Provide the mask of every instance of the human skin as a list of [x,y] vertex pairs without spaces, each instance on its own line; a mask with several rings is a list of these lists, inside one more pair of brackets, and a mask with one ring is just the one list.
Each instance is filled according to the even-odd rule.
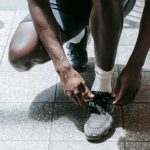
[[[40,0],[28,0],[29,8],[33,19],[34,25],[30,22],[26,23],[22,23],[16,32],[14,36],[10,45],[9,58],[12,65],[18,69],[23,70],[28,70],[36,64],[40,60],[41,64],[51,59],[53,61],[55,68],[59,75],[62,83],[65,94],[69,96],[76,103],[81,105],[92,99],[94,95],[92,95],[90,91],[86,85],[84,80],[79,73],[72,68],[69,64],[66,57],[62,46],[63,42],[69,40],[63,32],[59,27],[55,19],[49,6],[49,1],[47,0],[44,1]],[[110,1],[102,0],[93,1],[93,7],[91,13],[90,22],[90,26],[94,40],[95,47],[96,61],[99,67],[106,71],[110,71],[113,67],[116,54],[117,47],[121,32],[122,28],[123,18],[123,9],[121,3],[123,2],[120,0],[108,0]],[[147,48],[145,42],[149,35],[147,30],[145,34],[146,26],[149,26],[149,22],[148,19],[142,19],[143,24],[140,30],[139,39],[138,37],[137,43],[141,43],[141,45],[145,45],[145,50],[141,48],[140,44],[136,44],[134,51],[128,63],[122,73],[118,79],[117,86],[115,92],[116,100],[114,104],[118,105],[122,102],[128,102],[125,97],[126,90],[131,94],[136,94],[137,90],[133,91],[130,89],[131,85],[136,89],[140,84],[129,78],[132,74],[135,80],[135,75],[136,73],[136,78],[140,80],[141,79],[137,75],[141,73],[141,67],[144,62],[146,56],[149,48]],[[143,18],[148,17],[148,12],[143,12]],[[139,69],[131,69],[136,63]],[[149,10],[149,3],[146,3],[147,8],[146,6],[145,10]],[[125,90],[121,90],[123,86],[127,86]],[[41,47],[41,43],[47,51],[47,52]],[[45,56],[47,59],[41,62]],[[137,63],[137,56],[140,56]],[[129,96],[129,99],[133,98],[133,96]]]
[[140,87],[141,80],[141,76],[142,66],[143,66],[148,52],[150,48],[150,1],[148,0],[149,1],[145,1],[145,5],[141,21],[140,26],[140,28],[138,38],[132,54],[129,59],[127,64],[123,70],[118,78],[116,87],[114,93],[114,95],[116,98],[113,104],[118,105],[125,105],[133,101]]
[[[32,16],[35,28],[39,36],[40,40],[44,46],[53,62],[56,70],[60,77],[63,87],[65,94],[72,98],[74,102],[80,104],[84,104],[89,100],[93,98],[94,96],[90,91],[86,85],[84,80],[79,73],[72,68],[67,59],[64,52],[62,44],[65,40],[65,39],[61,33],[60,35],[60,30],[52,13],[52,11],[49,6],[49,1],[47,0],[44,1],[40,0],[28,0],[30,12]],[[41,18],[43,19],[38,19]]]

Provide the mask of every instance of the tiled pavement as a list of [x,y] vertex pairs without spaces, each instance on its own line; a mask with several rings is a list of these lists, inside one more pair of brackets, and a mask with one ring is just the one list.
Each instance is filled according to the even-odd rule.
[[[87,108],[75,106],[68,98],[64,96],[61,86],[59,78],[55,72],[52,63],[50,62],[46,64],[37,66],[28,72],[22,73],[15,71],[10,65],[7,58],[8,56],[8,47],[12,36],[18,24],[21,20],[28,12],[24,0],[14,5],[17,0],[13,3],[9,0],[9,6],[5,6],[6,1],[0,7],[0,150],[77,150],[85,149],[90,150],[150,150],[150,117],[149,119],[150,109],[150,52],[143,68],[143,74],[141,90],[133,103],[121,109],[117,107],[114,114],[114,123],[113,128],[110,134],[97,143],[91,143],[86,141],[83,131],[83,124],[87,116]],[[118,75],[126,63],[133,49],[137,37],[139,22],[142,10],[143,2],[139,0],[136,5],[133,12],[125,19],[125,23],[118,50],[114,75],[113,78],[113,87]],[[89,61],[87,68],[82,74],[86,80],[90,88],[94,77],[94,64],[93,43],[92,41],[88,47]]]

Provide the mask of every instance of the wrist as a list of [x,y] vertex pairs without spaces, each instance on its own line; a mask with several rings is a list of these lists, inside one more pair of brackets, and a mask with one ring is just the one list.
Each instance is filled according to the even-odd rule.
[[142,55],[139,55],[139,52],[136,56],[136,53],[133,53],[130,58],[127,64],[127,66],[130,66],[138,69],[142,69],[143,65],[144,65],[145,59],[146,57]]
[[62,62],[62,60],[59,64],[59,61],[55,67],[56,71],[59,75],[62,75],[68,73],[71,69],[72,68],[70,64],[68,64],[70,63],[66,61]]

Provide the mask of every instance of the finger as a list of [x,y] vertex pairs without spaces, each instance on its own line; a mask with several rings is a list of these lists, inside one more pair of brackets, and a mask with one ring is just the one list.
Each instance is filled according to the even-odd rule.
[[136,95],[137,95],[138,90],[139,89],[133,90],[130,88],[126,93],[126,97],[124,97],[124,99],[122,101],[121,105],[127,105],[128,104],[135,99]]
[[75,104],[79,105],[78,101],[72,92],[68,91],[66,93],[68,97],[70,97]]
[[77,98],[73,95],[72,98],[72,100],[76,105],[80,105],[80,103],[79,103]]
[[115,105],[119,105],[119,104],[122,100],[125,95],[125,91],[123,87],[122,87],[119,92],[119,94],[116,98],[116,100],[112,103]]
[[129,103],[130,99],[129,94],[127,94],[127,95],[122,98],[122,99],[118,104],[118,105],[123,106],[127,105]]
[[83,84],[83,85],[85,96],[87,99],[93,99],[94,97],[94,96],[85,84]]
[[114,97],[118,97],[121,86],[121,85],[120,81],[118,81],[113,94]]
[[76,88],[74,91],[74,95],[77,99],[79,104],[80,103],[81,105],[85,105],[86,104],[86,100],[84,99],[82,95],[82,91]]

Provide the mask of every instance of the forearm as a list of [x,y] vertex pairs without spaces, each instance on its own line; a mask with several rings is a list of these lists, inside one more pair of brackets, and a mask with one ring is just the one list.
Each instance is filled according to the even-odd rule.
[[65,55],[62,44],[60,30],[58,25],[54,17],[51,9],[49,5],[49,1],[47,0],[41,1],[43,0],[28,0],[29,9],[32,16],[34,25],[41,42],[47,51],[54,64],[55,67],[58,72],[62,69],[70,66]]
[[134,65],[138,67],[142,68],[142,66],[143,66],[148,52],[150,48],[150,3],[147,2],[145,5],[141,21],[140,26],[140,28],[138,37],[135,47],[131,56],[128,62],[129,65],[133,64]]

